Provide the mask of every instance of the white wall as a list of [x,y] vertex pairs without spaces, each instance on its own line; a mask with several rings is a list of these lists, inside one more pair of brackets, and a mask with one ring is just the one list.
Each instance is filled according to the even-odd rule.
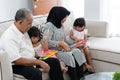
[[100,6],[100,0],[85,0],[84,5],[84,17],[87,19],[92,19],[99,20],[100,18],[100,9],[101,11]]
[[18,9],[21,8],[27,8],[31,10],[32,12],[33,10],[32,0],[0,0],[0,22],[3,21],[7,20],[14,19],[15,14]]
[[[1,9],[0,14],[0,22],[3,21],[7,20],[14,19],[15,14],[18,9],[21,8],[27,8],[31,10],[33,13],[33,9],[32,0],[0,0],[0,11]],[[84,5],[84,17],[87,19],[94,19],[99,20],[100,18],[100,1],[102,0],[85,0]]]
[[[75,16],[75,18],[79,17],[83,17],[84,15],[84,0],[62,0],[62,2],[61,2],[63,7],[67,8],[68,10],[73,12]],[[79,6],[81,7],[78,7]]]

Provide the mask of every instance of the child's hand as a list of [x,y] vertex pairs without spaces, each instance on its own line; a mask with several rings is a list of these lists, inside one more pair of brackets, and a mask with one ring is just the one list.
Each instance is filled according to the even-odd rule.
[[75,47],[82,47],[86,44],[82,41],[84,40],[80,40],[78,43],[77,41]]
[[86,44],[87,40],[82,40],[82,44]]
[[78,42],[81,41],[77,38],[73,39],[76,41],[74,42]]

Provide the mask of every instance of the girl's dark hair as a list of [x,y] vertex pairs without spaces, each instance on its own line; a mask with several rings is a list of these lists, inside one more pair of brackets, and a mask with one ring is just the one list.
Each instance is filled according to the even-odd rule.
[[33,37],[39,37],[40,41],[42,38],[42,33],[36,26],[32,26],[28,31],[28,34],[30,38]]
[[58,6],[56,6],[51,9],[47,18],[47,22],[50,22],[54,24],[57,28],[61,28],[62,27],[61,20],[63,19],[71,13],[66,9],[66,8]]
[[76,27],[76,26],[79,27],[85,27],[86,26],[85,19],[83,18],[77,18],[74,22],[73,26]]

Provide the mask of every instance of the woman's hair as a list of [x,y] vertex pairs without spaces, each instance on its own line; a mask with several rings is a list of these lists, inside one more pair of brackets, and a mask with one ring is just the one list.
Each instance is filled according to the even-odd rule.
[[66,8],[58,6],[56,6],[51,9],[47,18],[47,22],[50,22],[54,24],[57,28],[61,28],[62,24],[61,23],[62,19],[63,19],[71,13],[66,9]]
[[42,38],[42,33],[36,26],[32,26],[28,31],[28,34],[30,38],[33,37],[39,37],[40,41]]
[[83,18],[77,18],[74,22],[73,26],[76,27],[85,27],[86,26],[85,19]]

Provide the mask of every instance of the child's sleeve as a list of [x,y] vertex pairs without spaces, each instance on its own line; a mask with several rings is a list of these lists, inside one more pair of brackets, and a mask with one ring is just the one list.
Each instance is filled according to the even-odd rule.
[[87,40],[88,34],[88,30],[86,28],[84,31],[84,40]]
[[84,32],[85,35],[89,34],[88,33],[88,29],[85,29]]

